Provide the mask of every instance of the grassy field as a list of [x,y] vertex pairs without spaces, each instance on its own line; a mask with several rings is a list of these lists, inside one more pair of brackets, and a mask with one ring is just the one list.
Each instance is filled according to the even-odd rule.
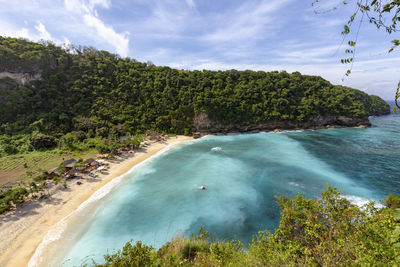
[[15,155],[4,156],[0,158],[0,186],[9,182],[27,182],[44,171],[48,171],[59,166],[63,160],[66,160],[71,158],[80,159],[78,158],[86,159],[91,157],[95,157],[98,153],[94,150],[82,152],[67,152],[57,149],[44,152],[38,151]]

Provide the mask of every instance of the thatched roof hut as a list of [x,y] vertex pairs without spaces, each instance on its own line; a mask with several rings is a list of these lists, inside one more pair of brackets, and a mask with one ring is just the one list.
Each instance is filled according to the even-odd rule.
[[61,165],[65,166],[67,168],[72,168],[76,165],[77,161],[74,159],[70,159],[68,160],[67,160],[63,162],[62,163]]
[[87,166],[96,167],[100,165],[101,164],[97,161],[91,158],[88,159],[83,162],[83,163],[87,165]]
[[51,179],[55,177],[61,177],[62,175],[62,174],[59,169],[60,168],[55,168],[51,170],[50,171],[48,177],[48,179]]
[[87,167],[77,167],[76,170],[81,173],[87,172]]
[[90,159],[85,159],[87,160],[83,161],[84,164],[89,165],[93,162],[96,161],[92,158],[88,158]]
[[72,178],[76,176],[79,172],[77,169],[71,168],[73,169],[68,170],[66,174],[67,176],[67,178]]

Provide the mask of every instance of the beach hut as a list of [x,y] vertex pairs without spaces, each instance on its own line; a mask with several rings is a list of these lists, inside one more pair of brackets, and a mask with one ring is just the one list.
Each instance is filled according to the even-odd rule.
[[48,179],[53,179],[55,177],[62,177],[62,173],[60,171],[58,167],[56,168],[55,168],[51,170],[50,171],[49,176],[48,174]]
[[89,166],[91,163],[95,161],[93,158],[88,158],[90,159],[85,159],[87,160],[83,161],[84,164]]
[[67,168],[69,169],[73,168],[76,164],[77,162],[76,160],[72,158],[72,159],[67,160],[63,162],[62,162],[61,166],[62,165]]
[[73,168],[72,168],[68,170],[67,169],[66,176],[69,180],[69,178],[73,178],[77,176],[78,173],[79,175],[79,171],[77,169]]
[[89,167],[96,167],[100,165],[101,164],[97,161],[91,158],[88,159],[83,162],[85,164]]
[[101,164],[97,161],[94,161],[89,165],[92,167],[97,167]]
[[77,167],[76,170],[81,173],[83,173],[87,172],[87,167]]

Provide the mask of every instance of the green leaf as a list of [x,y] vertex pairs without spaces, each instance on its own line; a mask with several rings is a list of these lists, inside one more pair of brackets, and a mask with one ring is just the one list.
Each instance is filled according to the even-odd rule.
[[394,107],[393,108],[393,113],[397,115],[397,110],[396,106]]

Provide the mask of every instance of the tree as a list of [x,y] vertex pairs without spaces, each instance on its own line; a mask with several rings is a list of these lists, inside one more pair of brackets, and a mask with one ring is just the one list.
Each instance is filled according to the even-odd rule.
[[33,148],[38,149],[47,149],[56,146],[56,141],[54,137],[42,134],[38,134],[36,135],[31,137],[30,142],[30,144]]
[[[377,29],[384,29],[389,34],[399,31],[400,13],[400,0],[351,0],[349,1],[342,1],[343,5],[354,5],[355,11],[344,26],[342,33],[346,38],[350,33],[353,25],[357,20],[359,23],[357,30],[355,40],[348,40],[348,48],[344,51],[350,56],[340,60],[344,64],[353,64],[356,51],[357,40],[360,27],[363,22],[365,17],[368,19],[368,22],[375,25]],[[393,110],[397,114],[396,108],[400,110],[400,81],[399,81],[395,96],[395,106]],[[394,45],[389,49],[389,53],[393,52],[400,44],[399,39],[394,39],[390,42]],[[323,1],[319,0],[314,0],[312,5],[316,7],[315,12],[320,13],[318,4]],[[350,75],[352,69],[352,65],[346,73],[346,76]]]

